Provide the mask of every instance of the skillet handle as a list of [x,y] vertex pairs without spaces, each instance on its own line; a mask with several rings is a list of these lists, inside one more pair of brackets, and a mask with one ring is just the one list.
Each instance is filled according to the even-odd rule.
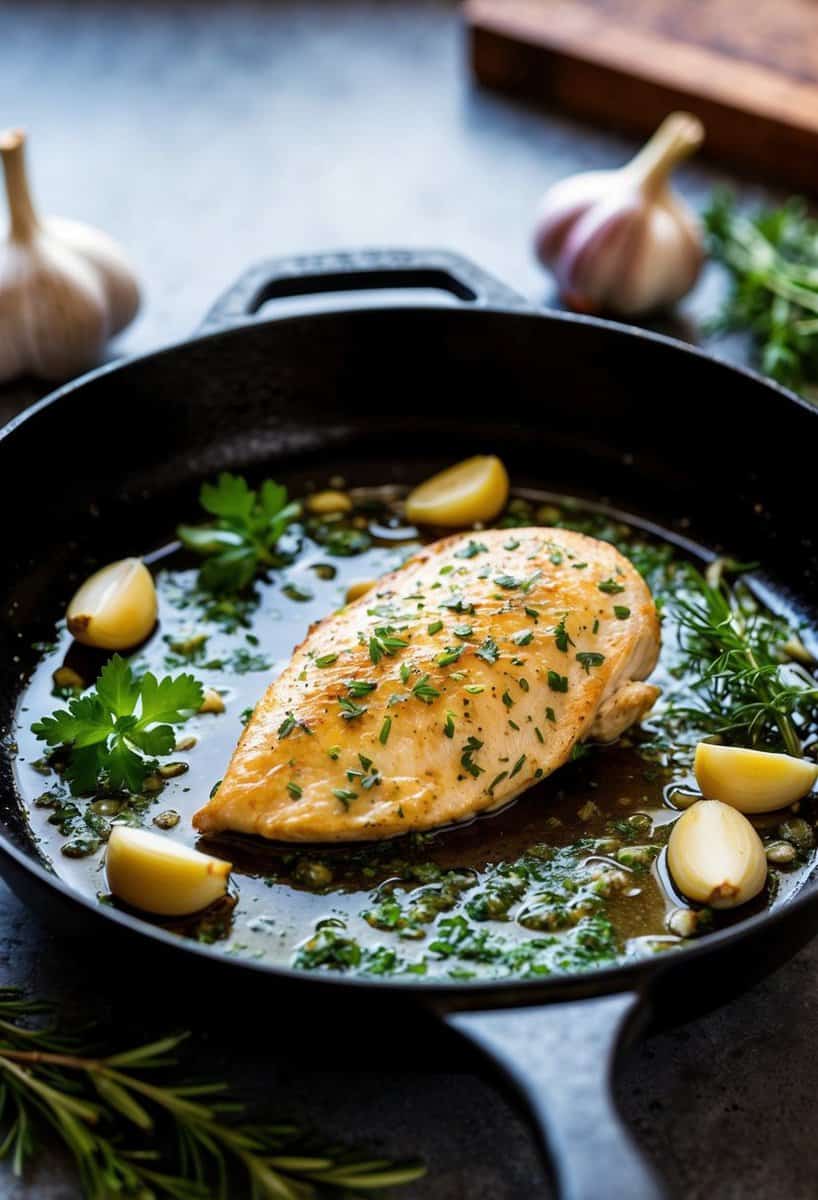
[[[467,259],[453,253],[434,250],[388,249],[367,249],[270,259],[250,268],[212,306],[200,327],[200,333],[254,320],[263,305],[271,300],[326,293],[379,289],[432,288],[445,291],[460,305],[529,309],[529,302]],[[283,304],[280,313],[264,313],[263,320],[289,315]]]
[[631,992],[572,1002],[490,1011],[461,1011],[445,1015],[444,1020],[456,1032],[478,1047],[524,1098],[541,1145],[552,1168],[559,1200],[601,1200],[605,1197],[625,1197],[629,1200],[660,1200],[667,1195],[621,1120],[612,1093],[612,1079],[618,1055],[636,1034],[644,1019],[643,998]]

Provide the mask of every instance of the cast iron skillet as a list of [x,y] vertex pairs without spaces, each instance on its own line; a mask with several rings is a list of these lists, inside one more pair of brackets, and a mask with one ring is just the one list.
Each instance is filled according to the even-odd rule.
[[[0,433],[0,494],[5,519],[0,714],[6,727],[36,651],[78,580],[94,564],[159,546],[182,512],[192,511],[198,482],[221,468],[323,477],[340,467],[361,483],[419,479],[432,467],[487,449],[503,455],[515,482],[609,500],[708,546],[762,561],[776,582],[808,604],[817,598],[813,521],[802,510],[803,481],[812,473],[818,415],[799,399],[752,374],[716,362],[683,344],[600,321],[532,311],[520,298],[462,259],[446,254],[389,250],[273,261],[251,270],[212,309],[199,336],[163,351],[96,371],[45,399]],[[76,894],[39,863],[19,810],[7,751],[0,781],[0,870],[19,895],[65,929],[96,936],[112,931],[229,984],[274,985],[276,1006],[294,1017],[308,1003],[335,1014],[342,1005],[358,1014],[432,1013],[488,1056],[526,1100],[563,1197],[575,1200],[610,1197],[646,1200],[665,1194],[620,1122],[609,1090],[616,1055],[641,1026],[688,1018],[735,993],[797,951],[818,928],[818,888],[808,884],[793,901],[703,939],[692,948],[590,973],[535,981],[409,984],[308,974],[225,957]],[[284,315],[258,312],[267,301],[311,293],[414,287],[442,289],[448,304],[326,303],[326,311]]]

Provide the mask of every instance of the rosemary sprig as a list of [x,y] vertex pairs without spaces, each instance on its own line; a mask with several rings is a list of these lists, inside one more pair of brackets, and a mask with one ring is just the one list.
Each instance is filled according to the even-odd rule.
[[0,1158],[9,1158],[18,1176],[37,1151],[39,1133],[48,1125],[67,1147],[76,1163],[83,1195],[90,1200],[110,1200],[111,1196],[136,1197],[140,1200],[228,1200],[242,1179],[242,1193],[254,1200],[310,1200],[331,1188],[343,1194],[378,1191],[412,1181],[425,1173],[422,1164],[361,1157],[342,1148],[316,1146],[293,1124],[251,1123],[242,1119],[242,1107],[224,1097],[223,1083],[186,1084],[157,1080],[150,1075],[177,1067],[176,1051],[188,1035],[171,1036],[115,1054],[97,1054],[80,1038],[63,1035],[53,1026],[29,1025],[30,1018],[49,1011],[50,1005],[28,1000],[13,989],[0,987]]
[[698,703],[686,706],[671,706],[671,716],[685,718],[711,734],[719,734],[736,741],[782,748],[791,755],[802,756],[801,735],[815,719],[818,696],[816,681],[802,664],[787,661],[782,649],[793,635],[785,620],[760,606],[743,583],[730,586],[723,576],[712,585],[691,566],[686,565],[679,590],[666,598],[678,620],[682,668],[698,679],[691,686]]

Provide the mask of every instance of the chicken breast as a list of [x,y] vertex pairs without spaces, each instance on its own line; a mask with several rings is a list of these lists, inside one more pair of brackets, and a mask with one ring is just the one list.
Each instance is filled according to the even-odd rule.
[[589,737],[614,738],[649,709],[660,689],[641,682],[654,667],[659,649],[659,622],[649,589],[634,567],[612,545],[571,531],[526,527],[452,536],[430,545],[360,599],[313,626],[280,677],[271,684],[242,735],[222,783],[193,821],[201,832],[236,831],[278,840],[315,842],[369,840],[440,827],[501,806],[568,761],[576,744]]

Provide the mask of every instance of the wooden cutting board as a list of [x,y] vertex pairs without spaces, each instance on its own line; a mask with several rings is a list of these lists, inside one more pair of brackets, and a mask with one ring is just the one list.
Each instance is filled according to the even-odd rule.
[[649,133],[671,109],[683,107],[699,115],[707,128],[707,152],[711,158],[818,193],[818,0],[467,0],[464,5],[474,71],[483,84],[556,105],[597,122],[635,132]]

